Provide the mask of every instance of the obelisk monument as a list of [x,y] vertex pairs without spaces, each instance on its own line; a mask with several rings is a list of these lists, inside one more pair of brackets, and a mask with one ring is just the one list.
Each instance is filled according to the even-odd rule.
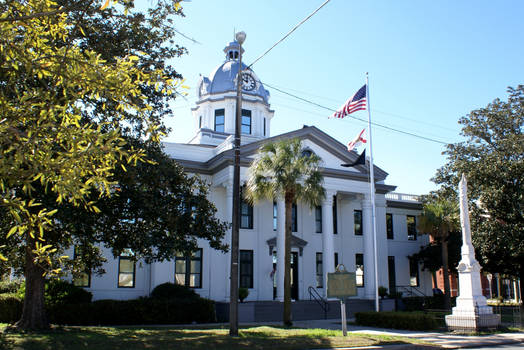
[[481,266],[476,259],[474,249],[472,244],[467,195],[467,182],[463,173],[459,185],[460,216],[462,235],[461,259],[457,268],[459,275],[459,296],[457,297],[456,304],[452,311],[452,315],[446,316],[446,324],[451,330],[474,331],[481,329],[496,328],[500,323],[500,315],[493,314],[491,307],[487,305],[486,298],[482,295],[482,291],[480,275]]

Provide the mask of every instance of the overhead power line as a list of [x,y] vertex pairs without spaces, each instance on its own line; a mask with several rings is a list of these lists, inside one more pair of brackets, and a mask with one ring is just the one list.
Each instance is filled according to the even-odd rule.
[[308,20],[314,15],[331,0],[327,0],[309,15],[294,27],[285,35],[272,46],[252,62],[247,68],[248,69],[249,69],[257,62],[268,53],[275,47],[283,41],[290,35],[299,27]]
[[[446,145],[449,143],[435,139],[410,132],[401,130],[394,128],[375,122],[371,122],[372,125],[388,130],[407,135],[428,141],[444,145]],[[334,109],[309,100],[283,90],[275,87],[267,83],[259,81],[264,85],[268,87],[299,100],[334,113],[336,110]],[[351,117],[355,119],[367,123],[367,121],[363,119],[353,116]]]

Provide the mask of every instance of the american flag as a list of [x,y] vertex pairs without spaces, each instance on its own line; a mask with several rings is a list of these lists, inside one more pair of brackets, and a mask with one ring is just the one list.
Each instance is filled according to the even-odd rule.
[[333,113],[330,118],[343,118],[348,115],[356,111],[362,110],[366,110],[366,85],[364,85],[341,107],[337,111]]

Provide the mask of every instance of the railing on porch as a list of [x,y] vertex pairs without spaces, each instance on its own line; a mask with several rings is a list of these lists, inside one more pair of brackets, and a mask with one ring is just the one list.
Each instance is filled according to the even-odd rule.
[[329,305],[328,301],[321,296],[316,289],[311,286],[308,289],[310,300],[313,300],[323,309],[324,313],[325,319],[327,319],[327,314],[329,310]]
[[397,284],[396,288],[396,292],[398,293],[402,293],[403,296],[422,296],[422,297],[426,296],[421,290],[416,287],[408,285],[406,286],[398,286]]

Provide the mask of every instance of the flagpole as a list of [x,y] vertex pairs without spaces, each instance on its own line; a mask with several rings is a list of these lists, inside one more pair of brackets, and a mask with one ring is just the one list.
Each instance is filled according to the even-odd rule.
[[370,194],[372,206],[372,219],[373,227],[372,231],[373,235],[374,265],[375,287],[375,309],[378,313],[379,310],[378,287],[378,274],[377,251],[376,226],[376,219],[375,196],[375,185],[374,172],[373,159],[372,140],[371,117],[370,106],[369,83],[369,79],[368,72],[366,72],[366,89],[368,116],[369,143],[370,163]]

